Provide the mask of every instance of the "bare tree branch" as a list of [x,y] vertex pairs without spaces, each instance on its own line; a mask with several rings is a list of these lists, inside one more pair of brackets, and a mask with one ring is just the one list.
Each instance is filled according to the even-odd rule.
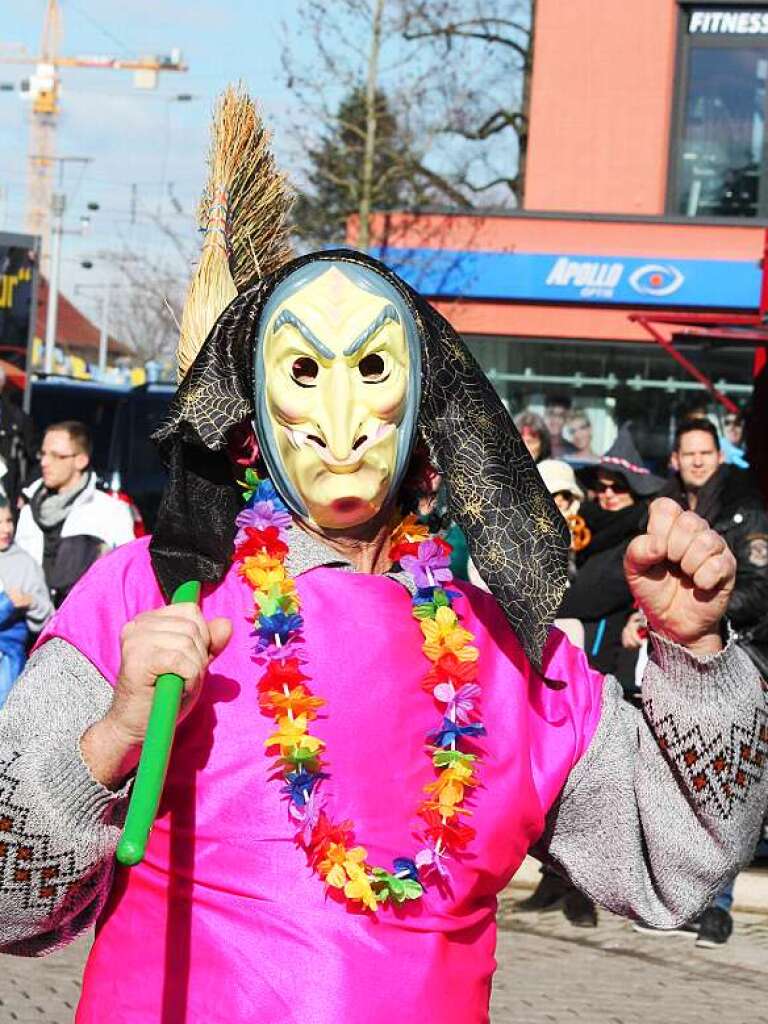
[[[511,170],[488,175],[489,187],[503,187],[522,206],[528,134],[528,113],[532,64],[535,0],[399,0],[402,38],[410,43],[432,51],[432,98],[438,107],[442,101],[442,122],[435,129],[438,135],[467,141],[468,160],[496,163],[504,145],[504,133],[509,129],[512,140],[503,161]],[[456,174],[455,179],[466,194],[473,195],[486,190],[473,185],[467,171]],[[475,156],[468,156],[474,145]]]

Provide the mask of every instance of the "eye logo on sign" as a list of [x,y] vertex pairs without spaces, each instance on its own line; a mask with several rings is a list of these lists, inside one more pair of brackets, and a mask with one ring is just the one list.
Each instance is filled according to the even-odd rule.
[[630,285],[638,294],[660,297],[671,295],[679,289],[684,281],[684,275],[673,265],[647,264],[637,268],[631,273],[628,279]]

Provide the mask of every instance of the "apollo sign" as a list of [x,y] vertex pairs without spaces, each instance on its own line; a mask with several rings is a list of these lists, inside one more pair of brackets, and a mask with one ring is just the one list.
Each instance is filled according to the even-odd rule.
[[574,260],[567,257],[560,257],[556,261],[546,280],[546,285],[571,285],[581,288],[613,288],[619,283],[625,266],[619,262],[603,262]]
[[[558,289],[564,288],[577,293],[581,299],[611,299],[625,276],[626,264],[621,261],[584,260],[561,256],[556,259],[548,273],[545,282],[548,288]],[[656,264],[642,264],[633,268],[626,278],[627,284],[636,294],[661,297],[671,295],[679,289],[684,281],[684,276],[674,265]]]
[[675,258],[588,253],[417,249],[399,249],[388,247],[374,252],[421,292],[432,298],[454,298],[565,305],[602,305],[628,308],[753,310],[758,308],[762,281],[760,261],[756,258],[737,260]]

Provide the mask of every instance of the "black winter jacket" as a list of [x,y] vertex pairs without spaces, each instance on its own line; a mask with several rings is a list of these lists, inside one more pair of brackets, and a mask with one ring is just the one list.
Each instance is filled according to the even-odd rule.
[[[728,606],[728,617],[739,635],[756,634],[760,646],[765,648],[768,655],[768,517],[762,498],[751,474],[730,465],[723,465],[699,492],[695,510],[726,540],[737,561],[737,571],[735,587]],[[673,498],[684,508],[689,508],[685,492],[679,477],[675,477],[666,486],[663,493]]]
[[23,485],[29,480],[32,469],[37,465],[34,427],[30,418],[19,408],[8,400],[4,395],[0,394],[0,456],[6,464],[6,473],[3,477],[0,486],[8,498],[13,514],[16,515],[16,506]]
[[630,691],[634,689],[634,669],[637,651],[626,651],[621,644],[621,633],[634,604],[623,568],[624,555],[631,540],[645,529],[647,518],[647,507],[644,501],[617,512],[605,512],[596,503],[583,503],[580,510],[592,534],[590,544],[577,555],[577,572],[558,612],[558,617],[579,619],[585,629],[585,651],[592,666],[604,673],[611,673],[619,679],[624,689]]

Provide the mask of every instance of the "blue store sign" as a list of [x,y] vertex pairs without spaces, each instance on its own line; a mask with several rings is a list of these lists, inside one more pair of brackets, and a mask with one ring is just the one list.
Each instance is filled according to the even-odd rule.
[[434,297],[558,303],[749,310],[758,308],[761,283],[761,270],[758,261],[703,260],[558,254],[448,251],[444,250],[386,248],[373,252],[423,294]]

